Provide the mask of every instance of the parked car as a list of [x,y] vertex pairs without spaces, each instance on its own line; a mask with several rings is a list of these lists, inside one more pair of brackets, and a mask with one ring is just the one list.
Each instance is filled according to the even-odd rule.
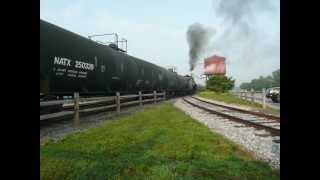
[[275,87],[267,89],[266,93],[266,97],[271,99],[273,102],[280,103],[280,87]]

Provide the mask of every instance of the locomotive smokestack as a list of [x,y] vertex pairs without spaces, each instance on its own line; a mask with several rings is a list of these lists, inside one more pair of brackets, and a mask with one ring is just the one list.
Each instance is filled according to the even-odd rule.
[[190,25],[187,31],[187,41],[189,45],[189,59],[190,71],[191,71],[195,68],[196,64],[196,63],[200,57],[200,56],[205,50],[207,46],[213,31],[212,29],[203,27],[202,25],[198,23],[193,23],[195,24]]

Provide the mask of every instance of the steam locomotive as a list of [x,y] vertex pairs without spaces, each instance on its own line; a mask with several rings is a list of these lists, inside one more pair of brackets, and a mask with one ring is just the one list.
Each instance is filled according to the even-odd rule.
[[121,51],[117,47],[98,43],[90,39],[81,36],[52,24],[40,19],[40,97],[49,96],[59,96],[72,95],[74,91],[86,96],[97,95],[114,95],[116,91],[125,94],[136,93],[139,91],[145,92],[152,91],[166,91],[167,94],[189,94],[194,93],[197,87],[193,78],[189,76],[181,76],[176,73],[135,57],[129,55]]

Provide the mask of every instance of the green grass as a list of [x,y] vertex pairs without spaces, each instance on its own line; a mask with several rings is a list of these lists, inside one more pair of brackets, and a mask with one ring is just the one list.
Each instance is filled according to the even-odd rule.
[[267,106],[266,109],[262,110],[262,104],[261,104],[247,100],[245,100],[235,96],[228,93],[217,93],[213,91],[211,91],[205,90],[207,91],[202,91],[197,93],[198,96],[214,100],[219,101],[221,101],[230,104],[238,105],[242,105],[250,107],[255,108],[266,113],[268,113],[276,115],[280,115],[280,110]]
[[205,126],[199,123],[176,108],[171,104],[165,103],[156,107],[150,108],[127,117],[122,117],[106,123],[101,126],[67,136],[57,142],[50,140],[41,144],[40,151],[40,161],[41,179],[47,180],[54,179],[143,179],[279,179],[279,171],[272,170],[266,163],[254,160],[250,154],[242,150],[235,144],[227,140],[220,135],[212,132]]

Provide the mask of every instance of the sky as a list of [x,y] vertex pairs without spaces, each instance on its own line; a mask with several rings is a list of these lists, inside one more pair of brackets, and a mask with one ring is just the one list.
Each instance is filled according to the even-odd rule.
[[[175,66],[180,75],[190,74],[189,59],[189,48],[186,34],[189,26],[195,23],[199,23],[213,32],[210,42],[198,61],[193,74],[197,83],[204,84],[204,80],[199,78],[203,71],[203,59],[214,54],[226,57],[227,67],[227,76],[234,77],[237,86],[260,76],[267,76],[280,67],[280,2],[276,0],[203,0],[198,1],[170,0],[127,0],[117,1],[97,0],[93,1],[87,0],[40,0],[40,18],[54,24],[85,37],[90,35],[116,32],[120,37],[128,40],[128,54],[164,67]],[[98,40],[112,40],[112,38]]]

